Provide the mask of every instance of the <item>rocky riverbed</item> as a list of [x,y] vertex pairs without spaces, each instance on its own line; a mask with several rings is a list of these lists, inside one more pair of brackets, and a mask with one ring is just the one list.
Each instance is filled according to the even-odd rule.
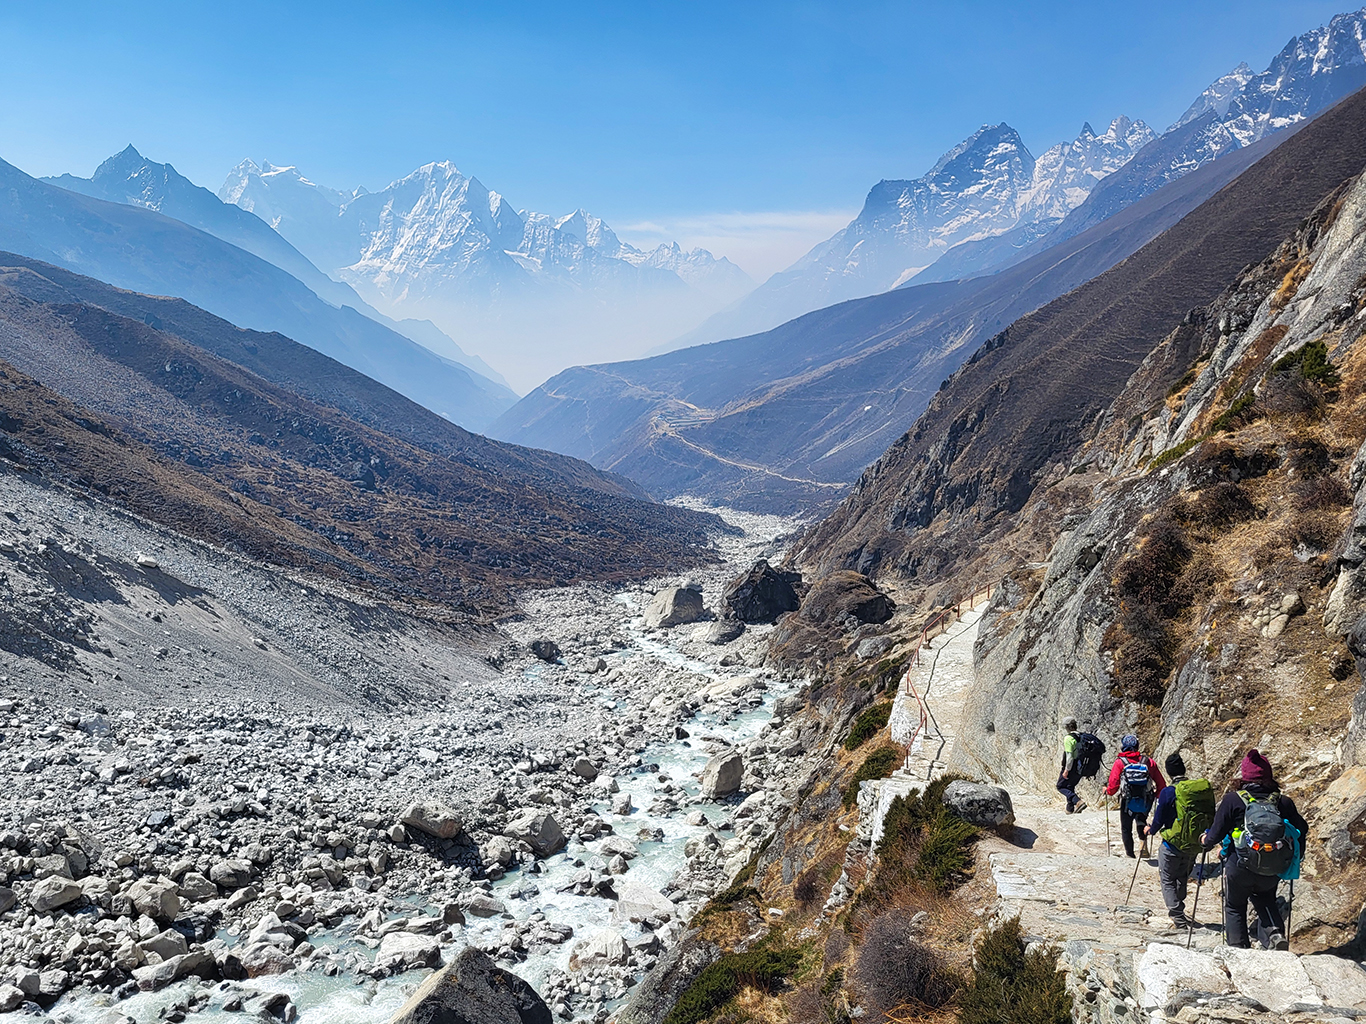
[[807,745],[785,722],[793,686],[762,667],[766,626],[737,630],[706,620],[651,630],[642,614],[659,588],[690,585],[715,609],[723,584],[793,525],[779,518],[726,514],[743,533],[717,537],[726,562],[639,588],[574,587],[524,595],[522,618],[474,634],[321,588],[107,513],[76,498],[0,480],[0,573],[31,616],[64,616],[81,627],[36,658],[8,645],[0,664],[0,782],[0,1009],[68,1021],[209,1018],[235,1013],[318,1022],[384,1021],[439,960],[473,944],[533,983],[561,1019],[600,1019],[678,936],[682,922],[747,863],[792,795],[786,788]]

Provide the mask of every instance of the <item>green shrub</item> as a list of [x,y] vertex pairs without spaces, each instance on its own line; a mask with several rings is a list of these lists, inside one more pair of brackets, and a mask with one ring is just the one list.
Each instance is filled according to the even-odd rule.
[[758,890],[748,885],[737,883],[717,894],[712,898],[711,903],[716,906],[729,908],[738,902],[745,900],[758,903],[762,898]]
[[851,807],[856,803],[860,782],[886,778],[904,761],[905,755],[900,748],[890,745],[884,745],[871,752],[855,774],[844,794],[843,804],[845,808]]
[[1063,977],[1057,971],[1058,949],[1050,946],[1027,953],[1019,921],[1015,918],[990,929],[980,940],[976,950],[974,979],[958,1000],[960,1024],[1071,1024],[1072,1000],[1067,994]]
[[946,775],[929,784],[925,789],[893,800],[883,823],[883,836],[878,845],[879,866],[873,889],[883,891],[897,884],[915,880],[938,892],[946,892],[967,876],[972,866],[971,848],[980,833],[977,828],[959,817],[942,804],[944,789],[960,776]]
[[855,750],[883,729],[888,723],[893,707],[892,702],[883,702],[868,708],[857,717],[844,743],[844,748],[849,751]]
[[1286,372],[1297,369],[1305,380],[1312,381],[1327,389],[1335,388],[1341,382],[1340,374],[1329,360],[1326,343],[1320,340],[1311,342],[1277,360],[1272,367],[1272,372]]
[[1255,402],[1255,395],[1250,391],[1236,398],[1228,409],[1214,420],[1204,437],[1209,437],[1215,433],[1231,431],[1255,418],[1249,411]]
[[777,950],[757,949],[749,952],[723,955],[717,962],[704,969],[683,993],[665,1018],[663,1024],[696,1024],[709,1016],[747,985],[770,993],[796,971],[802,960],[802,951],[794,949]]

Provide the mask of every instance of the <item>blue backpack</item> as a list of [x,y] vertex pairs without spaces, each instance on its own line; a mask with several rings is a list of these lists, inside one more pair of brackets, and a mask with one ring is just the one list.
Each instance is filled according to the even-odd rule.
[[1150,809],[1152,783],[1150,773],[1150,760],[1145,756],[1133,761],[1127,762],[1123,769],[1123,783],[1122,790],[1124,805],[1130,814],[1139,816],[1146,815]]

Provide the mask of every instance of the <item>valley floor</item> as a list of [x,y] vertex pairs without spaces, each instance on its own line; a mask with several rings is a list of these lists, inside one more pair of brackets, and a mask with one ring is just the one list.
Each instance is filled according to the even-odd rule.
[[[10,886],[0,889],[0,1004],[22,1005],[62,1021],[149,1019],[292,999],[302,1021],[384,1021],[438,956],[474,944],[533,981],[562,1018],[600,1018],[676,936],[678,928],[770,831],[801,749],[774,704],[787,687],[762,665],[767,627],[752,627],[730,643],[707,643],[708,622],[651,632],[639,617],[654,588],[692,581],[714,608],[723,583],[796,525],[788,519],[725,513],[744,533],[716,538],[725,562],[639,588],[573,587],[524,595],[521,617],[498,628],[444,623],[436,610],[401,609],[204,546],[59,489],[0,474],[0,787],[0,861]],[[701,802],[696,776],[711,755],[732,748],[745,756],[744,806]],[[452,839],[400,821],[414,800],[453,807],[465,827]],[[554,641],[562,656],[543,662],[530,652],[533,641]],[[565,853],[542,850],[556,829],[566,836]]]

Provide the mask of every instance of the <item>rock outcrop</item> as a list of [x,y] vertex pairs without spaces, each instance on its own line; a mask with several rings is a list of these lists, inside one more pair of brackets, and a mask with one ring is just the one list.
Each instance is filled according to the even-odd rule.
[[495,966],[486,954],[473,948],[465,948],[452,963],[427,979],[391,1020],[390,1024],[552,1024],[553,1018],[549,1008],[531,986],[511,973]]
[[644,612],[645,625],[650,628],[665,628],[695,622],[702,618],[705,613],[702,594],[697,590],[688,588],[670,587],[657,592]]
[[722,595],[722,613],[724,617],[751,623],[771,623],[784,613],[797,610],[801,602],[792,584],[794,580],[772,568],[766,560],[760,559],[747,571],[728,584]]
[[701,778],[701,796],[707,800],[715,800],[737,792],[740,788],[744,770],[744,757],[739,751],[732,750],[716,755],[704,767]]
[[876,587],[868,577],[854,571],[840,570],[829,574],[816,582],[801,602],[800,616],[819,625],[840,623],[853,620],[855,627],[860,624],[882,624],[892,618],[896,608],[895,602]]
[[1014,824],[1015,816],[1009,793],[1004,788],[957,780],[952,782],[945,788],[942,798],[943,804],[965,821],[983,828],[999,828]]

